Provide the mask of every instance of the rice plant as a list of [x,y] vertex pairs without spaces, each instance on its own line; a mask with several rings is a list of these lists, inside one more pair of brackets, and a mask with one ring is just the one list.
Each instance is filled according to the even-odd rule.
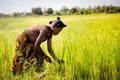
[[[63,19],[63,22],[67,24],[67,27],[57,36],[53,37],[53,46],[54,51],[59,59],[63,59],[65,61],[64,64],[58,64],[52,59],[52,63],[44,62],[44,70],[48,70],[48,74],[46,76],[40,77],[40,75],[45,72],[39,73],[35,72],[33,67],[27,70],[23,71],[23,75],[19,75],[13,76],[9,69],[12,63],[12,56],[14,52],[15,44],[15,39],[18,33],[22,31],[28,27],[33,25],[36,24],[48,24],[49,21],[54,19],[57,17],[55,16],[48,16],[32,17],[28,17],[8,18],[0,18],[0,80],[9,80],[7,79],[16,80],[33,80],[37,79],[39,80],[39,78],[42,80],[120,80],[120,28],[120,14],[96,14],[92,15],[75,15],[61,16],[61,19]],[[46,42],[42,44],[43,51],[44,50],[45,51],[47,55],[51,57],[47,51],[46,46]]]

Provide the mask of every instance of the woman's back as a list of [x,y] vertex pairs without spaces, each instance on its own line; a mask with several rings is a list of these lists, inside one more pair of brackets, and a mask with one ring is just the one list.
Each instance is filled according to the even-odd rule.
[[[41,31],[46,30],[49,30],[48,26],[44,25],[37,25],[33,26],[25,30],[25,32],[27,36],[30,41],[30,42],[35,43],[35,42]],[[46,40],[47,36],[46,35],[43,41]],[[50,31],[48,31],[48,32],[49,32]]]

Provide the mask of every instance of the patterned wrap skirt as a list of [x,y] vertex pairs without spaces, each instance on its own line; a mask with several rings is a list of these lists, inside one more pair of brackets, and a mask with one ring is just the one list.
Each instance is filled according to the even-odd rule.
[[31,66],[35,66],[36,70],[40,71],[39,70],[39,67],[42,67],[42,65],[44,61],[45,58],[47,60],[45,61],[52,62],[49,60],[51,60],[48,56],[43,53],[39,53],[33,49],[34,43],[30,43],[28,40],[27,36],[25,32],[23,32],[19,34],[16,40],[16,43],[15,52],[13,56],[13,64],[11,68],[11,70],[13,73],[14,75],[17,71],[19,74],[23,71],[22,70],[26,69]]

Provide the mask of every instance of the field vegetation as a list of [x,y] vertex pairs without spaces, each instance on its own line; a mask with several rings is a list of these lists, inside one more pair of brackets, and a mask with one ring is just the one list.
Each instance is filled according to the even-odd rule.
[[[60,16],[63,22],[67,24],[67,27],[63,29],[63,31],[58,35],[53,37],[53,47],[54,51],[59,59],[62,59],[66,62],[63,64],[58,64],[52,59],[53,64],[52,62],[51,64],[45,61],[44,66],[44,70],[48,70],[48,74],[47,74],[39,79],[41,80],[120,80],[120,14],[93,14],[89,15],[68,15],[64,16],[64,15]],[[13,76],[9,69],[12,63],[12,56],[14,52],[15,46],[15,39],[17,35],[25,29],[35,24],[44,24],[48,25],[49,21],[52,20],[56,19],[56,16],[38,16],[34,17],[18,17],[4,18],[0,18],[0,80],[36,80],[43,73],[37,73],[35,72],[33,66],[29,69],[24,71],[22,75],[19,75]],[[46,54],[52,58],[47,51],[46,46],[46,42],[42,44],[42,46],[43,50],[47,53]]]

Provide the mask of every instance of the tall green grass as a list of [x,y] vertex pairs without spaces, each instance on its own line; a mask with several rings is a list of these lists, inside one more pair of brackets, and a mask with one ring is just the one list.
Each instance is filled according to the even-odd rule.
[[[77,15],[65,16],[61,16],[62,21],[67,24],[67,27],[63,29],[63,31],[58,35],[53,37],[53,48],[58,58],[61,59],[63,58],[65,62],[64,64],[58,64],[52,59],[53,63],[49,63],[45,62],[44,64],[44,68],[45,70],[49,70],[49,74],[46,75],[48,76],[43,77],[42,80],[119,80],[120,78],[120,26],[120,14],[102,14],[98,15]],[[9,70],[9,68],[12,62],[12,56],[14,52],[15,44],[15,39],[18,33],[22,31],[28,27],[33,25],[36,24],[48,24],[49,21],[52,20],[56,19],[56,16],[42,16],[38,17],[28,17],[8,18],[0,18],[0,79],[7,80],[9,79],[14,80],[36,80],[34,79],[42,73],[36,73],[32,67],[24,72],[22,75],[18,75],[14,76],[12,74]],[[42,47],[46,53],[48,55],[51,57],[47,51],[46,46],[46,42],[42,44]]]

